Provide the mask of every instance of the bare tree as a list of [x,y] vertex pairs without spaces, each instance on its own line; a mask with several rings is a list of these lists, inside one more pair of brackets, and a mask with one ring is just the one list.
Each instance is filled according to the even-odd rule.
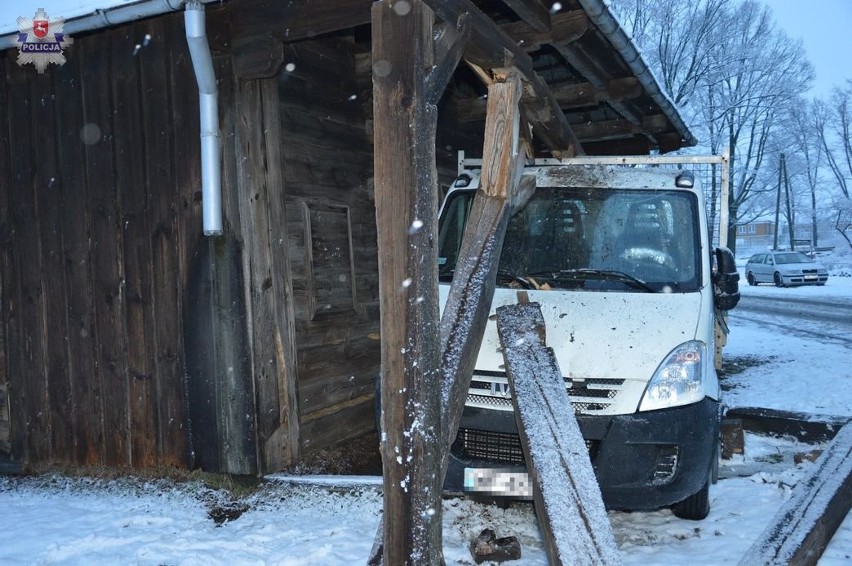
[[[852,178],[852,127],[852,86],[852,80],[848,80],[845,88],[836,88],[833,92],[827,110],[820,113],[818,119],[819,132],[826,154],[827,161],[838,182],[839,186],[844,197],[850,198],[849,183]],[[829,145],[829,137],[833,134],[834,144]]]
[[[785,118],[782,122],[783,140],[790,140],[788,146],[793,149],[789,165],[791,172],[791,178],[797,179],[792,184],[805,190],[801,191],[808,197],[811,225],[811,240],[813,246],[818,246],[819,242],[817,204],[817,194],[819,186],[819,175],[824,159],[823,149],[814,118],[815,101],[809,101],[799,98],[794,100],[785,110]],[[798,190],[793,192],[798,195]]]
[[814,75],[800,41],[793,41],[775,26],[770,7],[754,0],[704,0],[697,2],[662,1],[651,3],[641,0],[617,0],[612,6],[634,33],[633,37],[659,75],[668,94],[690,118],[690,123],[712,152],[718,152],[726,146],[730,149],[731,185],[729,193],[730,225],[729,243],[735,248],[735,230],[738,223],[751,215],[750,200],[774,189],[775,185],[761,168],[766,165],[767,147],[782,108],[806,90]]
[[731,0],[706,0],[698,2],[684,2],[680,0],[659,0],[651,3],[646,0],[616,0],[610,5],[621,19],[652,67],[658,72],[664,90],[676,105],[683,106],[689,101],[695,90],[711,73],[717,59],[709,56],[716,48],[715,38],[723,33],[724,13]]
[[827,162],[837,184],[839,191],[834,203],[835,211],[835,227],[852,249],[852,199],[849,186],[852,181],[852,133],[852,87],[852,80],[848,80],[844,87],[835,89],[828,104],[821,101],[815,104],[814,113],[815,127]]
[[[717,38],[720,49],[714,53],[723,56],[715,70],[716,76],[705,82],[706,95],[703,109],[709,123],[715,125],[709,131],[718,131],[731,153],[731,186],[729,204],[731,222],[729,240],[735,243],[735,227],[742,217],[749,199],[769,189],[758,182],[766,154],[767,145],[782,109],[804,91],[813,79],[813,70],[806,57],[800,41],[794,42],[775,26],[769,8],[761,3],[749,0],[738,5],[727,15],[724,27],[726,34]],[[721,129],[714,128],[719,120],[722,124]]]

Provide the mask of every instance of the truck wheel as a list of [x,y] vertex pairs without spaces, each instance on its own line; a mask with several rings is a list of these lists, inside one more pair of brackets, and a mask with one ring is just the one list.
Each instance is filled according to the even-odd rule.
[[750,286],[755,286],[757,283],[754,277],[753,273],[749,272],[747,275],[747,281]]
[[782,278],[779,272],[775,272],[774,275],[774,282],[777,287],[784,287],[784,283]]
[[671,508],[674,515],[679,518],[689,520],[702,520],[708,516],[710,510],[709,491],[711,480],[708,476],[708,479],[703,486],[698,492],[678,503],[674,504]]

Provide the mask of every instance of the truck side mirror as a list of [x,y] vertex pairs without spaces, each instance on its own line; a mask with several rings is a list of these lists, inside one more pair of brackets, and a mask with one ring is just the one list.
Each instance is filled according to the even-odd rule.
[[714,302],[717,309],[724,311],[733,309],[738,303],[740,298],[740,294],[738,288],[739,274],[736,268],[734,256],[730,249],[725,247],[715,248],[716,270],[713,275],[714,297]]

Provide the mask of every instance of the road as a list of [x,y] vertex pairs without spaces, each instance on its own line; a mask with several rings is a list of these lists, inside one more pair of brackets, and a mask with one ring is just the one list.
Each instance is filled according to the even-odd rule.
[[[775,295],[753,293],[745,289],[739,305],[729,314],[732,321],[743,320],[771,326],[798,336],[814,338],[821,341],[839,342],[852,349],[852,297],[842,297],[797,295],[791,294],[797,289],[778,289],[779,293]],[[810,289],[799,289],[806,292]]]

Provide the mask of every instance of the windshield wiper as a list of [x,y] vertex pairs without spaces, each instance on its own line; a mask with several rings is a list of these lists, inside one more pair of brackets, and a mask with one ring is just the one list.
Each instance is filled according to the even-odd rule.
[[655,293],[656,291],[644,281],[626,273],[614,270],[605,270],[586,268],[580,269],[572,269],[556,271],[545,271],[529,274],[529,276],[534,278],[539,277],[557,281],[561,280],[578,281],[586,280],[615,281],[646,292]]
[[505,269],[498,269],[496,276],[498,280],[513,282],[518,284],[525,289],[533,289],[537,287],[526,278],[530,276],[523,276]]

